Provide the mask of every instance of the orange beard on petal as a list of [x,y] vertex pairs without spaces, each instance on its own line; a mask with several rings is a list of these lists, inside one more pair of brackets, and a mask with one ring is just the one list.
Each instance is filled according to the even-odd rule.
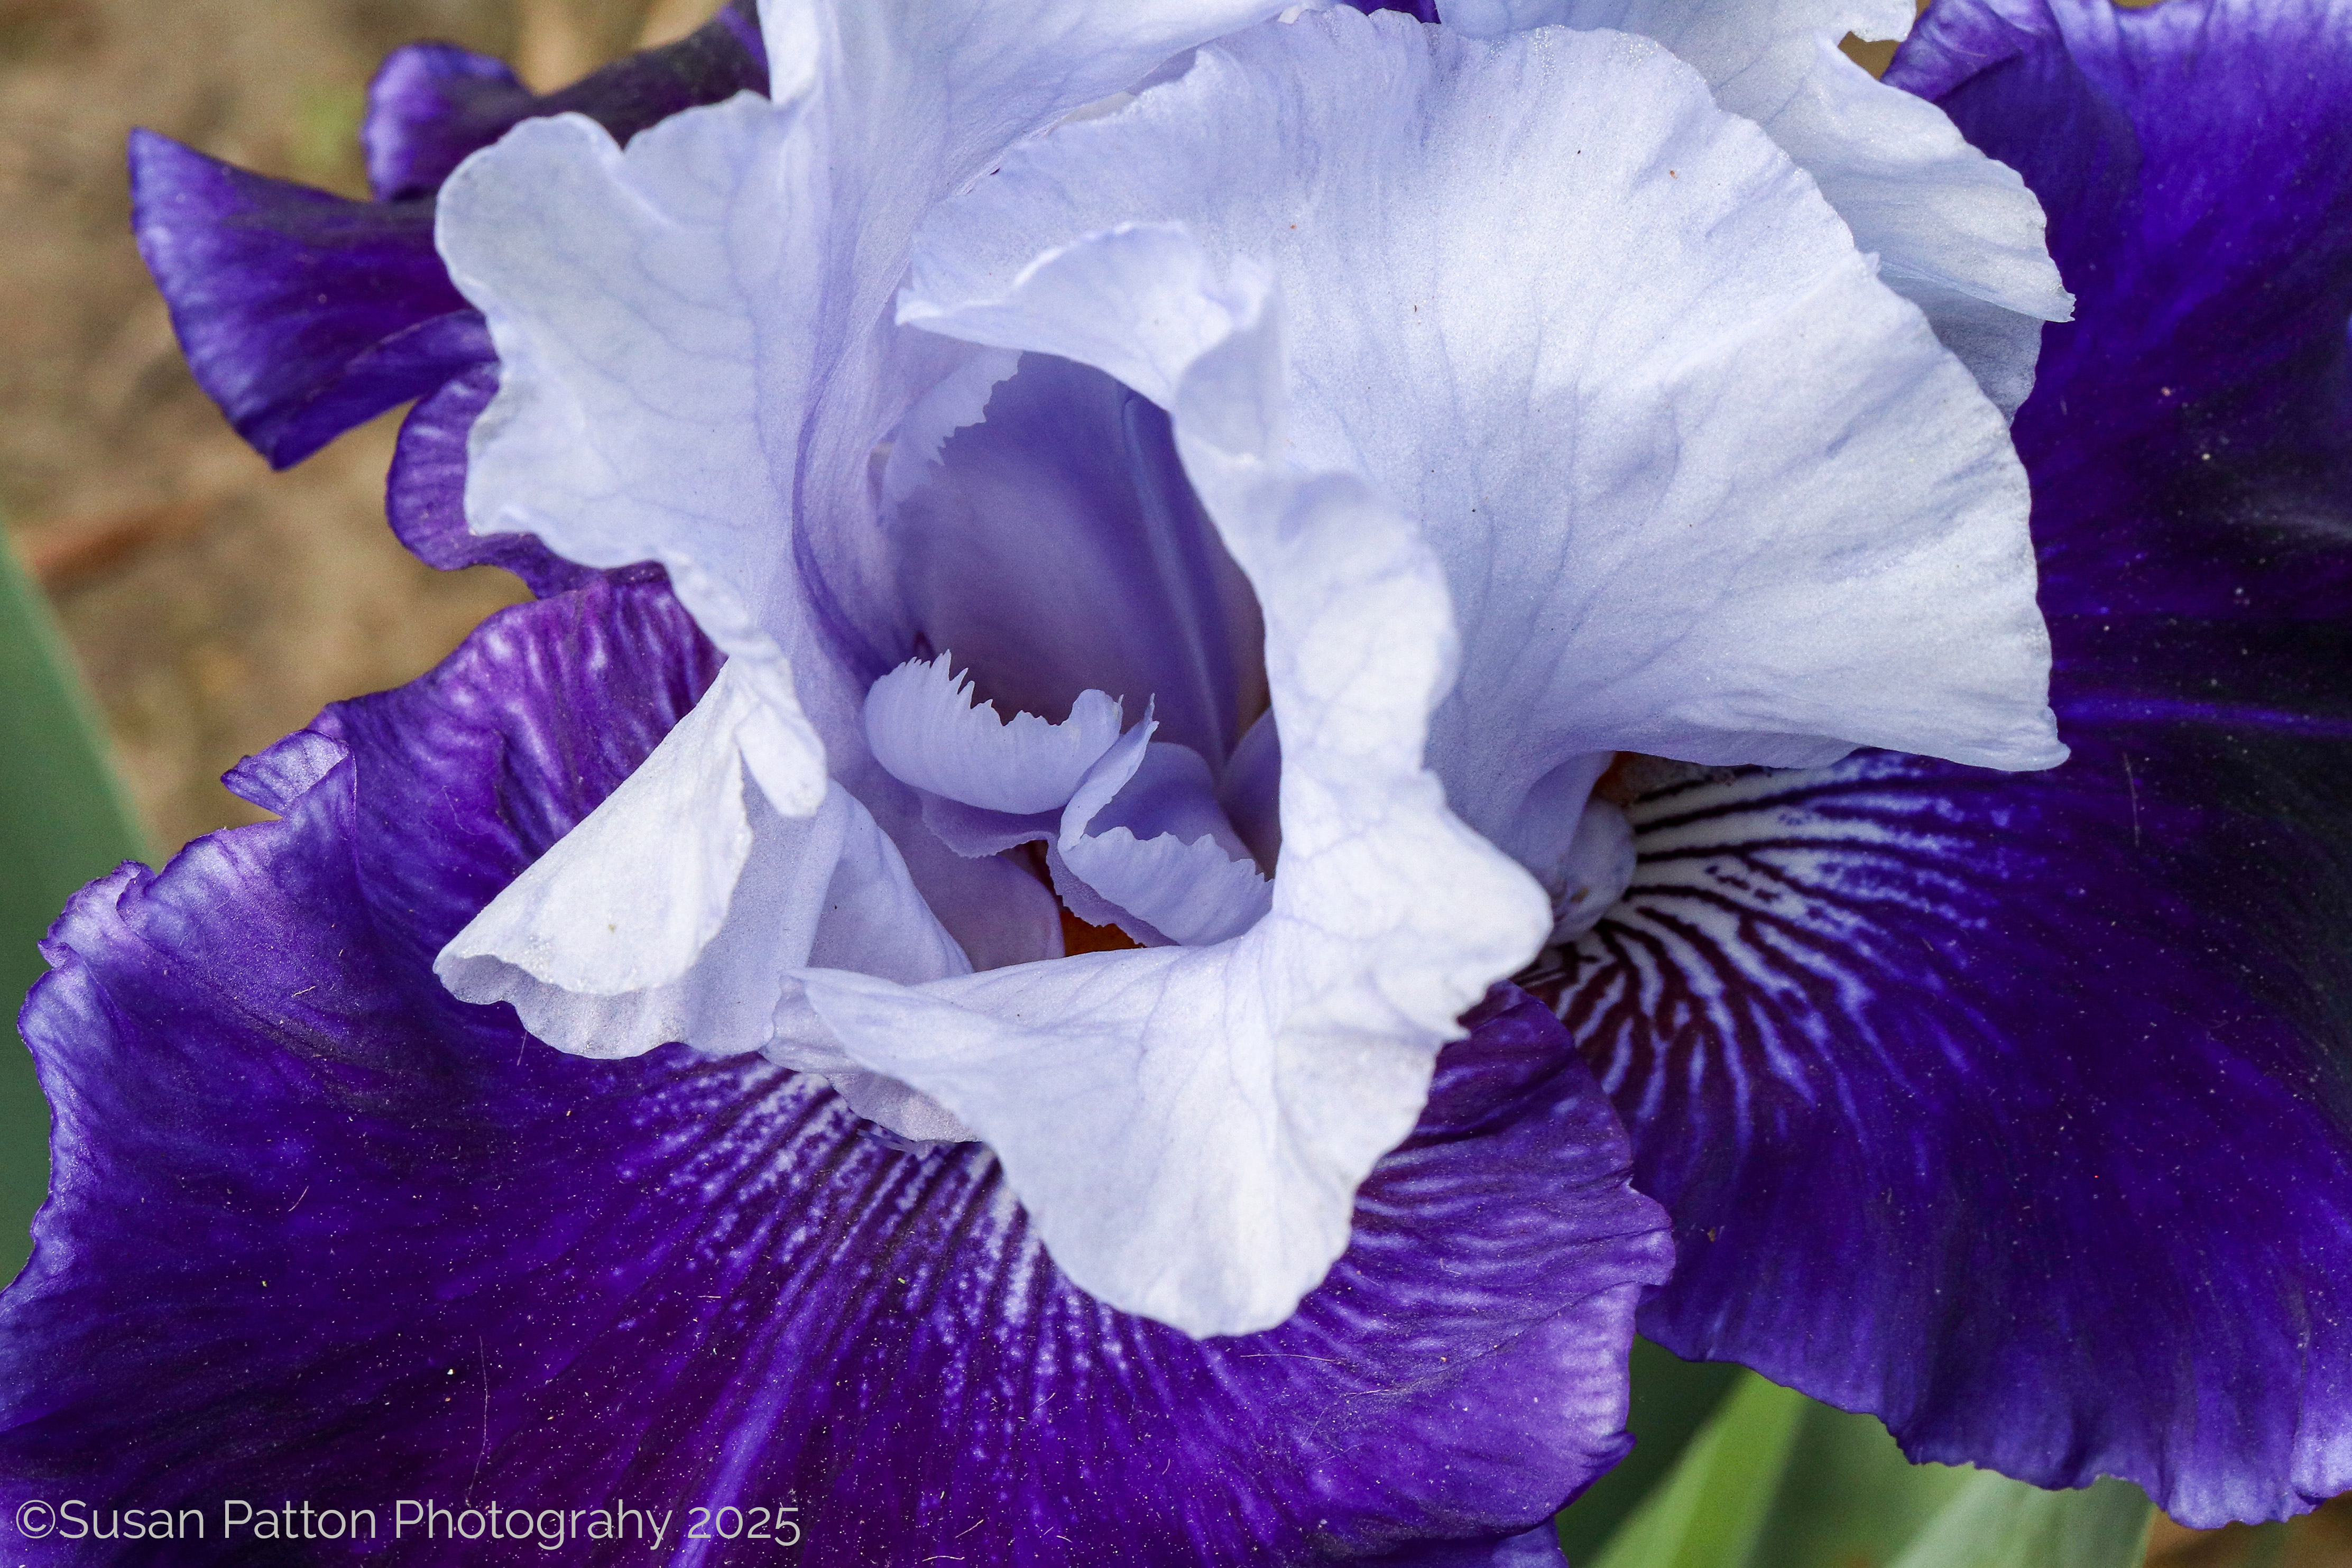
[[[1097,926],[1085,921],[1074,914],[1056,894],[1055,899],[1066,956],[1089,952],[1139,950],[1144,946],[1116,925]],[[1050,890],[1053,885],[1043,845],[1032,842],[1003,852],[1003,857],[1026,869]]]

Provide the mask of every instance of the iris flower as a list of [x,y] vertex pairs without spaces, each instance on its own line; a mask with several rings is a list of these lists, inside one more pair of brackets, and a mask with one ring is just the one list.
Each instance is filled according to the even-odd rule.
[[[413,687],[338,706],[229,777],[278,817],[92,885],[61,919],[24,1025],[57,1113],[54,1193],[1,1313],[9,1501],[60,1489],[143,1510],[251,1499],[506,1510],[509,1538],[379,1543],[393,1561],[520,1558],[554,1529],[587,1561],[643,1558],[581,1517],[625,1503],[794,1534],[801,1561],[1557,1563],[1549,1515],[1625,1450],[1623,1359],[1633,1329],[1883,1415],[1918,1458],[1974,1459],[2051,1486],[2125,1474],[2189,1522],[2273,1516],[2352,1485],[2343,1335],[2342,703],[2326,677],[2343,523],[2345,25],[2315,2],[1941,0],[1883,85],[1837,54],[1846,32],[1899,36],[1908,5],[1461,0],[1442,19],[1235,0],[771,0],[544,100],[462,50],[418,45],[386,62],[364,128],[375,201],[350,203],[137,140],[137,229],[197,374],[247,437],[280,464],[409,398],[387,512],[428,562],[508,565],[538,591]],[[253,1560],[212,1542],[60,1542],[58,1562]]]

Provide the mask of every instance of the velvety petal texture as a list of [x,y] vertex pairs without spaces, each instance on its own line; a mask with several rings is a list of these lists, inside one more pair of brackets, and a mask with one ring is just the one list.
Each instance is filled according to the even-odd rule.
[[2053,247],[2081,300],[2076,321],[2050,329],[2041,383],[2015,425],[2030,468],[2056,658],[2052,696],[2074,758],[2051,774],[2005,779],[1922,760],[1870,754],[1814,773],[1654,777],[1628,806],[1641,862],[1630,892],[1547,981],[1636,1133],[1638,1181],[1674,1210],[1684,1256],[1675,1282],[1645,1309],[1645,1330],[1682,1354],[1738,1359],[1823,1398],[1883,1415],[1916,1458],[1982,1462],[2047,1486],[2125,1475],[2185,1523],[2278,1518],[2352,1487],[2352,1057],[2341,1000],[2352,992],[2352,689],[2346,685],[2352,530],[2346,329],[2352,294],[2352,19],[2329,5],[2177,0],[2139,12],[2089,0],[1939,0],[1891,77],[1936,94],[1973,142],[2017,166],[2050,210]]
[[[1401,18],[1339,8],[1231,37],[1118,113],[1057,127],[930,220],[915,279],[917,301],[981,300],[1011,287],[1043,246],[1131,224],[1181,224],[1220,263],[1268,268],[1285,310],[1291,452],[1303,467],[1359,474],[1414,521],[1443,562],[1463,643],[1461,679],[1434,725],[1432,753],[1455,810],[1533,869],[1563,857],[1589,784],[1617,749],[1716,762],[1823,762],[1867,742],[2007,767],[2044,766],[2060,756],[2044,700],[2047,644],[2033,601],[2024,484],[2000,418],[1911,306],[1883,286],[1810,180],[1752,124],[1725,113],[1664,48],[1626,35],[1541,28],[1480,42]],[[1146,395],[1164,367],[1110,366]]]
[[[1507,988],[1466,1019],[1415,1132],[1364,1184],[1349,1254],[1290,1323],[1265,1336],[1203,1342],[1102,1307],[1053,1268],[984,1150],[903,1153],[855,1121],[835,1097],[765,1062],[665,1051],[627,1062],[586,1061],[537,1046],[506,1012],[456,1002],[428,971],[447,935],[625,779],[715,674],[714,656],[664,592],[600,585],[496,617],[436,675],[404,690],[340,706],[238,776],[285,819],[197,841],[160,875],[131,866],[83,893],[51,936],[54,964],[23,1017],[57,1116],[56,1179],[29,1270],[0,1303],[0,1502],[70,1491],[108,1507],[202,1506],[215,1523],[206,1542],[50,1542],[53,1564],[298,1561],[217,1533],[222,1495],[373,1509],[386,1539],[401,1497],[501,1510],[511,1541],[387,1540],[371,1561],[426,1563],[541,1562],[547,1530],[570,1531],[562,1561],[700,1563],[690,1509],[796,1510],[802,1563],[861,1567],[937,1548],[974,1564],[1331,1563],[1433,1548],[1396,1561],[1539,1562],[1549,1513],[1623,1449],[1623,1367],[1635,1298],[1666,1271],[1661,1215],[1626,1185],[1623,1134],[1549,1013]],[[587,1521],[511,1511],[625,1505],[667,1521],[599,1539]]]
[[134,226],[142,256],[163,294],[193,373],[245,438],[278,468],[301,460],[334,437],[489,358],[490,345],[480,317],[454,289],[433,247],[431,202],[361,203],[234,168],[148,131],[135,131],[130,142]]

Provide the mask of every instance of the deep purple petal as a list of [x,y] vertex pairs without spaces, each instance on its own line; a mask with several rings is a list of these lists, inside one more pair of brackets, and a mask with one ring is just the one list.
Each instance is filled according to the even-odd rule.
[[740,0],[698,31],[675,43],[632,55],[543,98],[530,91],[503,62],[444,43],[408,45],[388,56],[370,88],[368,111],[362,131],[372,187],[380,201],[430,195],[466,156],[495,142],[523,118],[568,112],[585,113],[623,142],[669,115],[746,90],[765,92],[768,75],[752,8]]
[[1381,1568],[1564,1568],[1566,1563],[1557,1528],[1550,1521],[1524,1534],[1492,1542],[1438,1542],[1407,1548],[1379,1560]]
[[1561,1006],[1635,1135],[1637,1183],[1674,1213],[1682,1258],[1675,1281],[1643,1310],[1643,1331],[1685,1357],[1738,1360],[1826,1401],[1882,1415],[1915,1458],[1981,1463],[2045,1486],[2125,1475],[2185,1523],[2278,1517],[2352,1485],[2352,1047],[2341,998],[2352,994],[2352,805],[2342,743],[2177,723],[2075,730],[2074,760],[2050,773],[2016,777],[1874,752],[1823,770],[1660,787],[1633,805],[1642,864],[1630,897],[1579,945]]
[[475,534],[467,524],[463,505],[467,437],[472,425],[498,391],[496,363],[482,363],[465,370],[415,405],[403,425],[387,479],[386,510],[391,526],[402,543],[426,563],[444,571],[487,563],[510,570],[542,598],[585,584],[601,574],[557,556],[531,535],[517,533]]
[[2242,621],[2340,617],[2351,601],[2352,384],[2346,330],[2352,310],[2352,13],[2326,0],[2179,0],[2127,10],[2101,0],[1937,0],[1899,53],[1887,79],[1937,100],[1974,143],[2019,170],[2046,208],[2052,250],[2078,301],[2074,321],[2046,327],[2036,389],[2013,428],[2034,483],[2043,606],[2058,618],[2171,614]]
[[344,430],[436,387],[458,371],[492,357],[487,328],[449,281],[433,243],[430,203],[365,204],[242,171],[143,129],[132,132],[130,153],[134,228],[142,255],[159,284],[194,376],[246,439],[278,468],[297,462]]
[[[1501,992],[1444,1058],[1422,1127],[1362,1187],[1354,1247],[1292,1321],[1259,1337],[1202,1342],[1106,1310],[1060,1279],[977,1146],[917,1157],[867,1136],[830,1093],[755,1060],[713,1061],[674,1047],[617,1064],[562,1056],[524,1037],[507,1009],[457,1005],[431,978],[431,953],[484,900],[617,783],[713,676],[713,658],[666,593],[602,584],[496,616],[433,678],[348,705],[243,773],[286,817],[197,842],[159,876],[138,868],[85,891],[60,923],[25,1024],[58,1113],[57,1182],[28,1272],[0,1303],[0,1467],[8,1491],[169,1507],[231,1496],[379,1508],[403,1498],[540,1506],[796,1506],[807,1565],[898,1562],[915,1542],[973,1563],[1326,1562],[1449,1536],[1498,1543],[1528,1531],[1622,1449],[1623,1366],[1635,1297],[1668,1258],[1655,1206],[1625,1187],[1622,1132],[1553,1018],[1522,994]],[[216,1539],[163,1550],[62,1546],[48,1562],[254,1562]],[[382,1562],[544,1561],[537,1548],[424,1544],[413,1534]],[[644,1563],[646,1543],[585,1542],[566,1561]]]

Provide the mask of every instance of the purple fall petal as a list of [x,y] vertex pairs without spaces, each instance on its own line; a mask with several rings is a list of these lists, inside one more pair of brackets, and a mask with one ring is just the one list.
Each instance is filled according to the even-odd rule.
[[2259,621],[2341,617],[2352,597],[2346,508],[2352,492],[2352,16],[2323,0],[2199,0],[2132,10],[2090,0],[1944,0],[1901,49],[1887,79],[1937,100],[1975,144],[2020,170],[2048,212],[2051,249],[2078,300],[2074,321],[2045,327],[2035,396],[2021,410],[2013,432],[2033,481],[2043,605],[2053,619],[2137,614]]
[[495,387],[495,355],[480,317],[456,291],[433,245],[434,191],[458,162],[529,116],[583,112],[623,139],[685,109],[766,87],[764,55],[751,9],[736,3],[686,40],[634,55],[551,95],[532,96],[502,63],[444,44],[410,45],[388,58],[373,86],[362,136],[377,202],[361,203],[233,168],[150,132],[134,131],[130,146],[135,230],[197,379],[245,437],[278,468],[294,465],[350,427],[412,398],[425,398],[403,429],[388,503],[395,531],[420,557],[443,569],[486,563],[511,569],[541,595],[577,585],[589,575],[526,537],[475,540],[461,515],[465,443],[471,422]]
[[1742,1361],[1832,1402],[1882,1414],[1916,1458],[1974,1460],[2051,1486],[2123,1474],[2188,1524],[2278,1517],[2352,1486],[2352,1047],[2340,999],[2352,993],[2352,462],[2345,329],[2352,294],[2352,17],[2321,3],[2180,0],[2137,12],[2095,0],[1937,0],[1891,77],[1939,100],[1974,142],[2018,167],[2048,209],[2053,248],[2079,300],[2075,321],[2046,328],[2040,381],[2014,426],[2035,485],[2034,525],[2056,654],[2052,699],[2074,758],[2052,774],[2011,778],[1874,753],[1824,771],[1661,787],[1633,806],[1642,866],[1628,900],[1579,946],[1562,1003],[1635,1133],[1638,1180],[1675,1212],[1684,1262],[1643,1322],[1679,1353]]
[[[660,589],[601,584],[497,616],[432,678],[344,706],[240,774],[285,820],[199,840],[159,875],[134,867],[85,891],[60,923],[24,1024],[58,1114],[56,1183],[27,1273],[0,1303],[0,1468],[8,1499],[56,1489],[152,1507],[242,1495],[383,1509],[403,1497],[520,1506],[797,1506],[811,1566],[895,1562],[908,1543],[949,1542],[967,1563],[1331,1562],[1448,1536],[1496,1542],[1527,1532],[1622,1451],[1622,1363],[1635,1297],[1668,1263],[1658,1210],[1626,1186],[1623,1134],[1554,1019],[1519,993],[1500,991],[1444,1058],[1421,1128],[1362,1187],[1349,1253],[1291,1322],[1258,1337],[1203,1342],[1107,1310],[1061,1280],[978,1146],[916,1157],[867,1135],[830,1093],[755,1059],[709,1060],[672,1047],[626,1063],[564,1057],[523,1037],[509,1010],[458,1005],[433,979],[430,955],[479,905],[619,782],[715,674],[713,655]],[[540,1561],[536,1547],[420,1543],[414,1534],[376,1562]],[[653,1561],[643,1542],[582,1542],[567,1562]],[[256,1560],[215,1540],[173,1548],[173,1564]],[[140,1562],[135,1546],[90,1544],[52,1563]]]
[[1578,945],[1561,1007],[1635,1134],[1637,1183],[1675,1214],[1681,1258],[1675,1281],[1643,1310],[1643,1331],[1685,1357],[1737,1360],[1830,1402],[1882,1415],[1916,1458],[1983,1463],[2045,1486],[2126,1475],[2186,1523],[2273,1516],[2352,1487],[2351,1137],[2342,1022],[2326,998],[2352,993],[2352,948],[2344,936],[2352,838],[2338,746],[2154,726],[2074,735],[2075,759],[2055,773],[2018,778],[1873,752],[1823,771],[1666,787],[1633,805],[1642,863],[1630,896]]
[[388,56],[372,84],[362,134],[372,188],[379,200],[393,201],[431,195],[467,155],[490,144],[524,118],[569,112],[587,114],[622,142],[672,114],[746,90],[765,92],[768,74],[751,5],[737,0],[698,31],[673,44],[635,54],[543,98],[522,85],[504,62],[444,43],[410,44]]
[[1438,1542],[1408,1548],[1378,1560],[1381,1568],[1563,1568],[1566,1563],[1555,1524],[1550,1521],[1524,1534],[1492,1542]]
[[130,147],[134,228],[142,255],[166,301],[193,373],[242,436],[277,467],[290,466],[344,431],[493,357],[486,327],[451,284],[434,247],[432,203],[364,204],[236,169],[149,131],[133,132]]

